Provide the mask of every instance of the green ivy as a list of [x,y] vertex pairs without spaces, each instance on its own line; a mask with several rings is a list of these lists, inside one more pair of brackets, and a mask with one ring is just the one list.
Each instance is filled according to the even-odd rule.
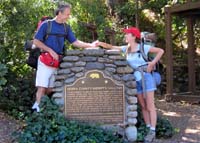
[[41,109],[41,112],[37,113],[38,112],[34,112],[27,118],[25,127],[24,127],[23,131],[19,133],[18,139],[19,143],[41,143],[45,142],[52,143],[124,143],[123,139],[113,135],[112,132],[105,131],[99,127],[97,126],[80,123],[73,121],[66,120],[64,116],[59,110],[59,106],[51,99],[51,100],[46,96],[44,97],[43,97],[40,105]]
[[8,71],[7,72],[7,68],[6,65],[0,63],[0,91],[2,91],[2,86],[4,86],[6,84],[7,80],[5,77]]

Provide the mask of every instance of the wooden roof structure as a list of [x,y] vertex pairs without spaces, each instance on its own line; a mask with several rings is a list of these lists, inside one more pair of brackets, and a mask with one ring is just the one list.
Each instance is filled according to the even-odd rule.
[[[167,73],[167,78],[166,76],[167,82],[166,100],[176,100],[180,101],[182,100],[200,103],[200,95],[198,96],[197,97],[196,87],[195,66],[194,58],[195,52],[195,48],[194,41],[195,41],[193,28],[195,19],[200,19],[200,1],[194,2],[190,0],[184,4],[171,6],[172,7],[165,7],[165,17],[166,23],[165,21],[166,27],[166,55],[167,61],[166,59]],[[173,57],[172,36],[172,23],[171,25],[172,20],[172,16],[177,16],[182,17],[186,19],[187,30],[188,46],[188,68],[189,80],[188,87],[189,91],[187,93],[183,93],[179,95],[174,93],[173,92]]]

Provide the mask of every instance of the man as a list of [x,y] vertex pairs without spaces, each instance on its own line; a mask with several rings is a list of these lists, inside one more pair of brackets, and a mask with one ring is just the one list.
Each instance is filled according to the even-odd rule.
[[[43,22],[35,36],[33,43],[43,51],[47,52],[51,55],[53,59],[58,60],[59,60],[59,55],[61,55],[63,51],[65,38],[66,39],[73,45],[73,46],[81,48],[95,47],[95,42],[91,43],[87,43],[79,40],[75,37],[70,27],[67,27],[67,32],[66,30],[66,26],[64,23],[69,19],[70,15],[71,5],[67,3],[62,3],[64,4],[59,4],[57,9],[55,12],[56,15],[51,24],[52,25],[51,32],[52,34],[48,35],[47,39],[46,37],[46,33],[48,28],[48,22]],[[42,96],[46,94],[50,94],[52,91],[54,80],[54,74],[57,70],[57,68],[48,66],[41,62],[40,58],[39,57],[38,61],[36,77],[36,85],[37,89],[36,96],[36,101],[32,107],[32,109],[34,109],[38,112],[40,111],[39,104]],[[62,35],[66,35],[64,37],[62,36],[56,36],[56,34]]]

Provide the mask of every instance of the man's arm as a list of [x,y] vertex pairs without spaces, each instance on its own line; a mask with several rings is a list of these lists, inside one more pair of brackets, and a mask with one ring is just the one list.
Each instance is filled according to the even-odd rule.
[[44,43],[37,39],[34,39],[33,42],[34,45],[37,45],[35,46],[43,50],[44,51],[51,53],[50,54],[54,59],[58,60],[59,58],[58,54],[55,52],[50,48],[44,44]]
[[81,48],[89,48],[94,47],[92,48],[96,47],[96,41],[92,43],[88,43],[78,40],[77,40],[71,44],[73,45],[73,46]]

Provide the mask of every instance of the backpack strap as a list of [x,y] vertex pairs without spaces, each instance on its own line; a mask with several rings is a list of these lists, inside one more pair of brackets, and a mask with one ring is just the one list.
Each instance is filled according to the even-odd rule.
[[144,44],[143,39],[140,44],[140,49],[139,49],[142,56],[145,61],[148,62],[150,61],[147,55],[145,54],[144,49]]
[[[54,20],[47,20],[47,28],[45,38],[46,41],[49,35],[52,35],[58,37],[64,37],[64,40],[66,40],[67,32],[68,34],[69,25],[68,25],[65,23],[63,23],[64,27],[64,32],[66,33],[62,34],[57,34],[51,33],[52,27],[52,21]],[[65,49],[64,47],[62,53],[64,54],[65,53]],[[58,43],[60,43],[59,40]]]
[[52,27],[52,21],[54,20],[47,20],[47,27],[45,39],[46,40],[50,34],[51,35],[58,37],[62,37],[66,38],[68,30],[68,26],[69,27],[66,23],[63,23],[64,27],[65,34],[59,34],[51,33]]
[[[153,58],[148,56],[148,55],[145,54],[144,49],[144,41],[142,41],[140,45],[140,52],[143,58],[146,62],[149,62],[153,60]],[[158,61],[155,66],[154,69],[154,71],[160,71],[161,67],[160,69],[160,65],[161,65],[159,61]]]
[[51,32],[52,26],[52,20],[47,20],[47,29],[45,39],[46,41],[48,37]]

